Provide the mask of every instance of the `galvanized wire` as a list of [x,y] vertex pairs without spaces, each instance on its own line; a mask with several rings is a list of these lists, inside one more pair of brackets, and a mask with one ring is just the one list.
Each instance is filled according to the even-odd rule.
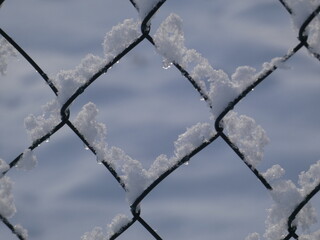
[[[141,217],[141,205],[146,196],[174,171],[219,138],[223,140],[237,155],[262,184],[267,191],[272,191],[271,185],[258,169],[246,161],[245,156],[238,147],[224,132],[223,124],[224,118],[233,108],[255,88],[262,82],[267,80],[269,76],[277,70],[277,65],[275,64],[255,78],[255,81],[233,100],[228,105],[216,119],[215,124],[216,134],[209,139],[205,141],[190,153],[181,158],[175,165],[163,173],[140,194],[130,206],[132,217],[130,221],[113,235],[110,239],[115,239],[132,226],[135,222],[139,222],[155,239],[162,239],[158,232],[147,222]],[[85,138],[85,137],[69,119],[70,115],[70,106],[94,81],[98,80],[101,75],[108,72],[108,70],[128,53],[142,42],[147,41],[155,47],[155,43],[150,33],[151,25],[150,18],[156,13],[167,0],[160,0],[152,9],[143,20],[141,24],[141,35],[137,38],[126,48],[98,71],[72,94],[65,102],[60,110],[61,120],[50,132],[33,142],[29,149],[33,150],[57,132],[64,126],[68,126],[91,151],[95,155],[97,154],[94,148]],[[280,59],[283,64],[304,47],[317,59],[320,60],[320,54],[311,49],[308,42],[308,36],[305,30],[315,17],[319,15],[320,9],[319,5],[310,15],[301,26],[298,36],[299,43]],[[23,49],[4,30],[0,29],[0,33],[26,60],[39,74],[57,97],[59,93],[58,89],[41,68]],[[297,228],[293,223],[299,213],[302,209],[320,190],[320,182],[296,207],[287,219],[287,227],[288,233],[282,240],[288,240],[292,238],[299,239]],[[197,82],[194,80],[187,70],[182,67],[179,63],[172,62],[176,69],[190,82],[192,86],[208,104],[209,108],[212,108],[209,98],[201,89]],[[128,190],[115,169],[105,161],[101,162],[126,192]],[[18,239],[25,240],[24,236],[20,233],[8,219],[0,215],[0,221],[12,231]],[[4,172],[4,176],[8,172],[22,160],[23,152],[9,163],[10,169]],[[283,0],[278,0],[291,16],[294,12],[287,3]],[[130,0],[131,4],[139,11],[138,7],[133,0]],[[0,5],[5,1],[0,0]]]

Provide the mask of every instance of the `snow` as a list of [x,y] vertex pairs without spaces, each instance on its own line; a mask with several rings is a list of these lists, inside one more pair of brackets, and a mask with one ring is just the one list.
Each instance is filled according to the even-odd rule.
[[118,24],[118,25],[113,27],[110,32],[107,33],[104,39],[103,45],[105,57],[107,61],[111,61],[126,48],[131,44],[137,39],[141,36],[140,29],[140,22],[132,19],[127,19],[122,23]]
[[315,232],[310,234],[304,234],[299,236],[299,240],[319,240],[320,238],[320,230],[319,230]]
[[103,123],[99,123],[97,120],[98,110],[95,104],[90,102],[84,105],[82,109],[78,114],[74,121],[75,126],[80,132],[84,137],[91,147],[93,147],[97,155],[97,161],[100,162],[105,158],[105,154],[107,146],[105,142],[106,135],[107,131],[106,127]]
[[208,142],[210,138],[214,136],[216,133],[214,129],[209,123],[197,123],[197,124],[187,129],[187,131],[179,136],[177,140],[176,140],[174,144],[175,148],[175,152],[176,158],[180,159],[187,155],[188,155],[195,149],[203,143]]
[[[272,181],[272,191],[270,191],[271,196],[274,201],[273,205],[267,210],[268,214],[266,222],[266,229],[264,235],[263,234],[265,240],[283,239],[288,233],[288,219],[295,209],[304,199],[320,182],[320,161],[317,161],[316,163],[310,166],[309,170],[301,172],[299,176],[299,187],[293,181],[282,179],[286,171],[279,165],[274,165],[263,174],[268,181]],[[309,230],[311,226],[317,222],[317,215],[315,210],[310,203],[307,203],[297,215],[291,225],[298,227],[303,231]],[[306,240],[312,240],[319,239],[320,231],[318,231],[311,234],[301,234],[299,238]],[[253,233],[245,240],[259,240],[259,234]]]
[[91,232],[86,232],[81,238],[81,240],[107,240],[107,239],[104,235],[102,230],[103,229],[99,227],[95,227]]
[[1,178],[2,177],[4,172],[8,171],[10,167],[9,166],[5,161],[0,158],[0,180]]
[[260,235],[257,233],[252,233],[248,235],[245,239],[246,240],[260,240]]
[[284,1],[289,4],[287,5],[292,9],[293,13],[293,17],[292,15],[293,21],[294,23],[297,28],[300,28],[301,26],[313,11],[320,5],[320,1],[318,0],[288,0]]
[[256,70],[254,68],[247,66],[243,66],[237,68],[234,74],[229,79],[228,75],[221,70],[216,70],[210,71],[208,80],[210,83],[210,88],[209,97],[211,102],[213,115],[215,117],[219,116],[224,110],[228,105],[231,102],[239,96],[242,92],[244,90],[254,82],[255,78],[254,74]]
[[122,172],[125,174],[121,176],[128,190],[127,195],[127,199],[130,204],[132,204],[149,185],[149,181],[148,177],[147,172],[139,161],[135,160],[129,160],[131,161],[126,161],[124,165],[122,167]]
[[[292,213],[297,205],[302,201],[304,196],[299,188],[290,180],[280,180],[273,185],[273,190],[271,191],[271,195],[274,201],[274,203],[268,211],[268,217],[266,221],[266,230],[264,236],[267,240],[277,239],[281,239],[287,234],[287,230],[288,226],[287,224],[288,218]],[[316,223],[316,216],[315,209],[310,205],[312,204],[307,204],[299,213],[293,223],[293,225],[300,226],[304,230],[308,229],[312,224]]]
[[280,178],[284,175],[285,171],[280,165],[276,164],[277,165],[274,165],[270,168],[264,173],[263,172],[263,177],[269,182]]
[[174,157],[168,158],[168,156],[164,154],[161,154],[156,158],[148,170],[148,175],[150,179],[151,182],[158,178],[160,175],[169,169],[173,167],[178,160],[178,158]]
[[122,180],[128,190],[127,196],[131,204],[141,192],[146,188],[147,180],[146,170],[144,170],[140,162],[131,158],[121,149],[116,147],[112,147],[108,148],[108,146],[105,140],[107,131],[105,125],[97,121],[98,110],[95,104],[91,103],[86,104],[79,113],[74,121],[75,126],[84,137],[89,144],[96,151],[98,162],[104,161],[116,169]]
[[28,231],[25,229],[19,224],[18,224],[14,226],[14,229],[16,233],[17,233],[25,239],[28,239]]
[[26,117],[24,121],[25,127],[32,141],[33,142],[51,132],[55,126],[57,126],[60,122],[60,107],[59,103],[55,100],[53,100],[42,107],[42,114],[38,116],[30,115]]
[[[62,70],[54,77],[52,79],[53,84],[58,88],[58,97],[47,104],[43,107],[43,114],[39,116],[29,115],[25,120],[25,126],[33,142],[49,133],[54,127],[60,123],[60,110],[63,105],[76,91],[80,87],[87,83],[90,78],[105,66],[108,62],[112,60],[139,37],[139,22],[131,19],[127,19],[122,23],[113,27],[111,31],[106,34],[103,44],[105,57],[103,58],[90,54],[86,55],[75,69],[69,70]],[[91,137],[87,130],[87,136],[89,142]],[[99,132],[99,129],[95,130]],[[99,127],[103,126],[95,126]]]
[[263,70],[262,68],[261,74],[262,72],[266,72],[268,71],[274,67],[276,67],[282,69],[290,69],[290,66],[286,65],[284,62],[284,58],[282,57],[275,57],[277,58],[273,58],[270,62],[266,62],[262,64]]
[[174,155],[169,158],[163,154],[159,155],[153,162],[148,170],[144,169],[139,161],[130,158],[126,156],[127,161],[123,164],[122,169],[123,174],[122,178],[129,191],[128,190],[127,197],[129,202],[131,203],[153,182],[165,172],[175,166],[181,159],[189,154],[203,143],[208,142],[216,133],[213,127],[208,123],[198,123],[192,127],[188,128],[186,132],[180,135],[174,144],[175,148]]
[[158,2],[161,2],[158,0],[134,0],[134,2],[137,6],[139,14],[141,19],[144,19],[152,9],[156,6]]
[[23,153],[22,157],[18,162],[16,165],[17,168],[25,170],[30,170],[34,168],[37,164],[37,160],[35,155],[34,155],[32,150],[28,149],[26,149]]
[[247,66],[242,66],[237,68],[234,74],[232,74],[230,78],[222,69],[214,69],[210,64],[208,60],[203,57],[195,49],[187,49],[182,28],[182,20],[177,14],[171,14],[164,20],[154,35],[154,40],[158,53],[163,56],[166,66],[171,62],[178,64],[188,71],[199,87],[202,95],[208,96],[208,104],[212,107],[212,111],[214,118],[218,117],[228,105],[232,101],[245,89],[253,83],[256,77],[256,71],[254,68]]
[[170,158],[163,154],[156,158],[155,160],[148,170],[144,169],[142,165],[139,161],[132,158],[128,155],[120,148],[113,146],[109,147],[106,141],[107,128],[104,124],[97,121],[99,111],[94,103],[88,102],[78,114],[73,122],[75,126],[84,137],[89,144],[95,151],[99,162],[104,161],[114,168],[120,177],[127,190],[127,196],[128,202],[132,204],[141,193],[156,179],[163,173],[175,165],[180,160],[191,152],[203,143],[209,141],[216,133],[213,126],[208,123],[199,123],[190,128],[188,128],[186,132],[180,135],[174,144],[175,148],[174,155]]
[[[96,153],[98,162],[105,161],[115,169],[127,191],[127,200],[131,204],[162,174],[172,168],[182,159],[190,154],[202,144],[207,142],[217,134],[211,123],[198,123],[186,130],[174,143],[174,154],[170,157],[164,154],[159,155],[148,169],[144,168],[140,161],[132,158],[121,149],[114,146],[109,147],[106,141],[107,131],[105,124],[98,122],[98,115],[99,111],[94,103],[88,102],[80,111],[73,122],[76,127]],[[224,111],[228,104],[238,97],[247,87],[254,83],[257,76],[256,69],[249,66],[240,66],[230,76],[221,69],[215,69],[208,60],[195,50],[186,48],[182,20],[177,14],[172,14],[163,21],[153,37],[158,52],[163,58],[164,68],[168,68],[174,64],[178,64],[187,70],[198,86],[202,95],[207,97],[207,102],[211,109],[214,121]],[[103,42],[104,57],[87,54],[75,69],[59,71],[52,81],[58,89],[58,97],[44,106],[42,115],[38,116],[30,115],[25,119],[25,126],[33,142],[51,132],[61,121],[60,110],[62,105],[83,85],[108,63],[112,61],[123,51],[141,36],[140,29],[141,21],[127,19],[114,27],[106,35]],[[290,180],[281,179],[285,173],[284,169],[279,165],[274,165],[262,175],[271,182],[273,189],[270,193],[275,203],[268,210],[268,217],[266,221],[266,230],[263,236],[267,240],[283,238],[287,233],[287,221],[297,205],[320,183],[320,161],[310,166],[309,170],[299,175],[299,183],[300,187]],[[223,126],[226,134],[234,145],[243,153],[246,162],[255,167],[262,161],[265,147],[269,140],[264,130],[251,118],[231,111],[223,118]],[[81,240],[106,240],[131,221],[126,215],[118,214],[108,226],[108,235],[103,234],[102,228],[97,227],[82,236]],[[320,0],[287,0],[293,11],[293,19],[295,26],[299,29],[310,13],[320,4]],[[11,217],[16,210],[13,203],[12,184],[9,178],[1,175],[0,180],[0,214],[6,217]],[[308,203],[299,213],[293,223],[303,229],[307,229],[316,222],[315,209]],[[308,42],[313,51],[320,52],[320,31],[319,16],[307,28]],[[0,73],[5,75],[8,57],[16,55],[15,51],[3,38],[0,42]],[[37,160],[33,153],[30,149],[26,149],[17,165],[18,168],[29,170],[37,164]],[[141,19],[145,18],[150,11],[159,1],[155,0],[133,0],[137,5]],[[262,72],[274,66],[284,68],[283,58],[273,58],[270,63],[264,63]],[[320,231],[300,237],[304,240],[310,240],[319,239]],[[0,159],[0,173],[6,172],[9,168],[7,163]],[[259,240],[261,236],[257,233],[252,233],[245,240]],[[27,237],[27,232],[18,224],[14,229]]]
[[105,240],[110,239],[111,236],[122,229],[121,228],[128,224],[131,220],[125,215],[121,214],[118,214],[118,215],[114,217],[111,223],[107,226],[108,230],[108,232],[106,236],[103,232],[103,229],[100,227],[96,227],[90,232],[86,232],[81,238],[81,240]]
[[[320,1],[318,0],[287,0],[288,5],[289,5],[293,12],[292,17],[293,23],[298,32],[300,28],[305,21],[316,8],[320,6]],[[319,15],[312,20],[306,29],[306,35],[308,35],[308,42],[313,52],[320,54],[320,19]]]
[[115,57],[123,51],[131,44],[141,35],[139,30],[140,22],[132,19],[126,19],[123,23],[117,24],[119,25],[113,27],[106,35],[103,42],[104,57],[101,57],[91,54],[86,55],[81,61],[80,64],[73,69],[69,70],[62,70],[56,74],[51,80],[58,89],[58,100],[61,106],[75,93],[78,88],[85,84],[100,70],[108,63],[112,61]]
[[178,15],[172,14],[164,20],[156,32],[154,36],[154,40],[157,47],[157,51],[169,62],[175,62],[179,63],[183,62],[184,55],[185,55],[187,50],[184,44],[185,39],[184,38],[184,34],[182,28],[182,19]]
[[247,162],[254,167],[255,167],[261,162],[263,158],[264,148],[269,141],[268,137],[267,137],[265,132],[262,127],[256,124],[255,120],[244,115],[238,115],[235,111],[230,111],[223,120],[224,129],[226,134],[234,145],[238,147],[240,151],[244,154],[246,163]]
[[236,69],[236,70],[231,76],[231,81],[233,82],[235,90],[236,88],[238,93],[239,94],[244,91],[247,87],[253,83],[254,83],[256,71],[256,69],[249,66],[241,66]]
[[105,63],[103,59],[97,56],[89,54],[80,62],[81,63],[72,70],[62,70],[51,80],[58,89],[58,99],[60,104],[62,105],[74,94],[77,89],[88,81]]
[[6,39],[2,38],[0,40],[0,73],[1,75],[5,75],[7,70],[7,66],[8,66],[7,62],[10,57],[16,57],[17,55],[17,51],[8,43]]
[[117,214],[119,215],[115,216],[111,223],[108,226],[108,239],[113,235],[121,230],[121,228],[125,227],[131,221],[126,215],[122,214]]
[[306,195],[312,191],[316,186],[320,184],[320,159],[318,162],[310,166],[309,170],[305,172],[303,170],[299,176],[299,183],[303,189],[303,194]]
[[16,210],[16,208],[14,204],[14,201],[12,191],[12,186],[13,184],[9,178],[10,177],[2,176],[4,177],[0,178],[0,215],[7,218],[11,217],[15,214]]

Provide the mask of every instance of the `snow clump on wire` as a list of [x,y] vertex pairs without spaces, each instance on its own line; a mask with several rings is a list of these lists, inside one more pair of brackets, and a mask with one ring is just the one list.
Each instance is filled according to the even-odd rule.
[[158,2],[161,2],[158,0],[133,0],[136,5],[138,9],[139,14],[141,19],[144,19],[152,9],[156,6]]
[[80,64],[73,69],[69,70],[63,70],[57,73],[57,75],[52,78],[52,83],[58,88],[58,95],[57,99],[53,100],[46,104],[43,108],[42,114],[38,116],[30,115],[25,119],[25,127],[33,142],[51,132],[55,126],[57,126],[60,122],[61,115],[60,114],[60,110],[63,105],[79,88],[84,85],[99,71],[109,62],[113,60],[116,56],[122,52],[140,36],[139,27],[139,21],[135,21],[131,19],[127,19],[123,22],[113,27],[106,35],[103,42],[104,58],[91,54],[86,55],[81,61]]
[[[12,192],[12,186],[13,184],[9,177],[1,175],[0,178],[0,215],[7,218],[11,217],[15,214],[16,210],[16,208],[14,204],[14,200]],[[8,169],[7,165],[1,158],[0,161],[0,166],[5,166],[1,168],[3,169]]]
[[2,38],[0,40],[0,73],[1,75],[5,75],[7,70],[8,65],[7,60],[8,62],[9,57],[16,57],[17,55],[17,51],[8,43],[6,39]]
[[206,97],[213,114],[213,118],[216,119],[228,105],[232,101],[244,91],[249,86],[256,80],[256,71],[254,68],[247,66],[242,66],[237,68],[234,74],[232,74],[230,78],[222,69],[214,69],[206,58],[202,57],[200,53],[193,49],[188,49],[185,45],[184,33],[182,29],[182,20],[177,14],[171,14],[164,20],[154,35],[154,40],[157,50],[163,57],[166,64],[171,63],[178,64],[189,72],[191,77],[196,83],[202,95]]
[[[299,31],[301,27],[308,18],[320,5],[320,1],[318,0],[288,0],[288,5],[292,10],[292,17],[293,23],[295,28]],[[308,43],[310,48],[312,52],[319,54],[320,54],[320,17],[319,12],[318,14],[308,25],[305,30],[305,35],[309,36],[308,37]]]
[[[285,174],[285,170],[280,165],[274,165],[263,174],[266,179],[272,182],[272,191],[269,192],[274,201],[273,205],[267,210],[268,216],[266,222],[266,229],[263,236],[265,240],[283,239],[288,233],[288,220],[291,215],[299,204],[304,201],[307,195],[311,193],[320,183],[320,161],[317,161],[315,164],[311,165],[308,171],[301,172],[299,176],[299,186],[298,186],[290,180],[285,180],[280,178]],[[308,202],[298,213],[292,223],[292,227],[300,227],[303,232],[310,229],[311,226],[317,222],[317,216],[315,208]],[[301,234],[299,239],[308,240],[318,240],[320,235],[320,231],[309,234]],[[260,235],[257,233],[251,233],[245,240],[260,240]]]
[[91,54],[86,55],[81,61],[80,64],[73,69],[69,70],[63,70],[58,73],[55,77],[53,77],[52,81],[58,89],[58,100],[61,106],[75,93],[77,89],[85,84],[98,72],[105,66],[113,60],[118,55],[122,52],[134,42],[141,35],[139,30],[140,22],[132,19],[127,19],[112,28],[105,36],[102,46],[103,45],[104,57],[102,57]]
[[263,128],[256,124],[255,120],[244,115],[238,115],[235,111],[230,111],[225,118],[223,122],[226,133],[233,144],[235,144],[244,155],[245,157],[245,161],[251,165],[251,166],[255,167],[262,161],[263,157],[264,147],[270,142]]

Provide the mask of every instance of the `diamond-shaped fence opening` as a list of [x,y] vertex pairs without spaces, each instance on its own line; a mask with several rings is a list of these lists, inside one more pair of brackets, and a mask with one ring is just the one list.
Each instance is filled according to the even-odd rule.
[[[183,3],[163,0],[131,0],[118,2],[113,10],[119,10],[119,15],[96,18],[89,24],[91,14],[102,14],[103,2],[99,2],[97,12],[91,13],[92,6],[85,2],[65,4],[77,14],[76,31],[83,31],[83,35],[74,35],[70,29],[60,36],[49,38],[43,44],[44,33],[35,30],[34,34],[12,34],[16,16],[23,13],[27,28],[32,24],[40,26],[41,19],[28,20],[27,13],[17,6],[14,18],[4,14],[4,24],[0,30],[0,72],[3,77],[8,69],[16,64],[10,58],[17,56],[31,66],[43,80],[39,92],[51,91],[52,97],[47,103],[44,98],[38,99],[42,107],[35,106],[23,122],[32,143],[24,149],[16,149],[15,158],[0,160],[0,211],[1,229],[6,229],[2,236],[17,239],[60,239],[82,235],[81,240],[194,238],[205,239],[233,239],[240,235],[247,240],[272,239],[319,239],[320,231],[315,225],[320,185],[320,162],[315,162],[317,143],[304,144],[307,138],[317,139],[316,110],[317,103],[309,99],[316,99],[318,83],[314,79],[319,77],[320,43],[320,1],[282,0],[271,4],[246,1],[244,5],[234,0],[230,12],[224,16],[228,4],[201,2],[203,14],[199,14],[198,5],[191,1]],[[47,73],[36,51],[42,50],[42,57],[47,53],[43,50],[25,47],[33,41],[42,46],[66,43],[65,57],[91,52],[69,70],[62,70],[55,74]],[[42,20],[48,33],[73,22],[72,14],[58,14],[62,4],[49,2],[43,6],[42,13],[57,11],[55,21],[49,17]],[[254,118],[241,112],[251,112],[262,121],[266,117],[268,128],[278,138],[285,139],[278,148],[284,148],[266,156],[268,163],[260,164],[264,156],[264,148],[270,141],[265,131]],[[296,40],[279,35],[288,32],[288,25],[282,32],[265,23],[271,21],[275,26],[282,10],[292,21]],[[105,36],[99,54],[90,37],[108,25],[110,31]],[[299,145],[306,147],[301,162],[284,159],[284,150],[294,153],[303,150]],[[296,111],[290,110],[290,106],[281,95],[281,91],[297,94]],[[294,135],[287,125],[295,125],[295,117],[299,119],[310,118],[308,126],[299,126]],[[30,182],[27,190],[13,191],[12,179]],[[265,214],[265,231],[261,230],[262,217],[260,211],[272,198],[272,204]],[[104,215],[108,215],[108,231],[94,223]],[[51,208],[44,220],[43,214],[33,221],[32,210],[37,214],[43,208]],[[290,68],[291,60],[297,67],[296,73],[284,74],[278,69]],[[263,86],[270,89],[256,102],[260,94],[250,92]],[[270,123],[271,118],[265,113],[281,115],[276,117],[287,122]],[[37,156],[41,163],[40,167],[27,173],[17,172],[14,168],[32,170],[37,164]],[[240,65],[242,55],[246,55],[247,66],[233,68],[232,64]],[[233,38],[239,39],[247,49],[231,45]],[[184,85],[173,82],[177,80],[186,82],[194,93],[187,93]],[[187,24],[192,25],[185,33],[182,25],[184,15],[188,18]],[[221,64],[211,65],[212,59],[219,62],[219,57],[210,57],[216,53],[221,56]],[[56,68],[52,62],[58,62],[54,55],[49,62],[51,71]],[[131,130],[121,129],[121,122],[132,125]],[[118,127],[120,131],[109,134],[108,118],[112,129]],[[264,112],[262,100],[273,103]],[[220,17],[209,22],[210,11]],[[208,44],[210,35],[221,43]],[[1,1],[1,11],[5,13],[7,2]],[[299,173],[292,172],[292,164],[298,165]],[[76,234],[71,226],[73,221],[78,222]],[[265,84],[272,80],[286,79],[279,83]],[[279,133],[282,129],[288,129],[284,138]],[[15,206],[12,195],[20,197]],[[162,154],[154,156],[159,149],[166,149]],[[120,24],[107,25],[119,18]],[[12,155],[3,147],[5,157]],[[173,145],[167,143],[176,134]],[[137,67],[130,67],[130,57]],[[108,137],[124,136],[114,141]],[[222,69],[231,58],[233,63]],[[73,36],[84,36],[78,42]],[[229,21],[228,17],[235,18],[240,21]],[[210,177],[204,182],[201,175]],[[48,201],[59,202],[53,206]],[[81,15],[83,7],[88,11]],[[252,17],[258,22],[252,25]],[[51,229],[44,230],[46,223]],[[117,145],[118,140],[126,143]],[[287,107],[278,113],[282,106]],[[266,200],[267,193],[272,197]],[[181,10],[183,17],[177,15]],[[136,11],[140,17],[133,16]],[[289,169],[287,176],[284,169]],[[198,103],[193,105],[192,99]],[[8,114],[2,110],[6,118]]]

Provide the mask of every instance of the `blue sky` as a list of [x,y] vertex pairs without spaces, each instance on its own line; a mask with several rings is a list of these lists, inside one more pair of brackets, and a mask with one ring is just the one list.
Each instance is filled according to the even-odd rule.
[[[198,94],[173,66],[166,70],[162,68],[162,58],[146,40],[134,49],[106,74],[100,78],[71,105],[71,120],[89,100],[95,103],[100,111],[98,119],[106,124],[108,144],[121,147],[130,155],[140,160],[147,168],[160,153],[172,154],[174,140],[189,127],[198,122],[207,121],[210,113]],[[193,158],[189,165],[180,167],[154,190],[142,203],[142,216],[165,239],[244,239],[251,232],[263,233],[267,210],[272,203],[269,193],[225,143],[220,138]],[[95,156],[84,149],[83,144],[67,127],[63,128],[34,151],[39,161],[37,167],[30,171],[12,170],[8,175],[14,182],[14,192],[17,214],[11,219],[14,224],[19,223],[28,229],[31,240],[78,239],[95,226],[106,227],[117,213],[131,214],[124,192],[106,169],[96,163]],[[299,42],[289,15],[277,0],[214,1],[198,0],[172,1],[168,0],[152,20],[151,33],[155,32],[161,22],[171,13],[176,13],[182,18],[187,48],[195,49],[210,61],[213,67],[232,74],[239,65],[248,65],[260,70],[263,63],[284,55]],[[5,2],[0,10],[0,25],[42,68],[50,76],[54,76],[61,69],[73,69],[87,53],[103,56],[102,43],[105,35],[114,26],[126,19],[140,17],[128,0],[89,1],[79,0],[58,1],[48,0],[12,0]],[[258,169],[264,171],[278,162],[286,171],[285,178],[297,181],[297,176],[320,158],[319,110],[317,106],[320,99],[319,62],[303,49],[287,62],[289,69],[279,69],[260,85],[235,107],[236,112],[250,116],[267,131],[270,142],[265,149],[265,157]],[[10,59],[6,76],[1,76],[0,101],[0,157],[9,163],[31,144],[23,124],[24,118],[30,114],[41,114],[41,106],[54,98],[54,94],[35,71],[22,57]],[[137,223],[118,239],[151,239],[150,234]],[[17,239],[0,223],[0,239]],[[315,206],[319,206],[319,197],[313,201]]]

